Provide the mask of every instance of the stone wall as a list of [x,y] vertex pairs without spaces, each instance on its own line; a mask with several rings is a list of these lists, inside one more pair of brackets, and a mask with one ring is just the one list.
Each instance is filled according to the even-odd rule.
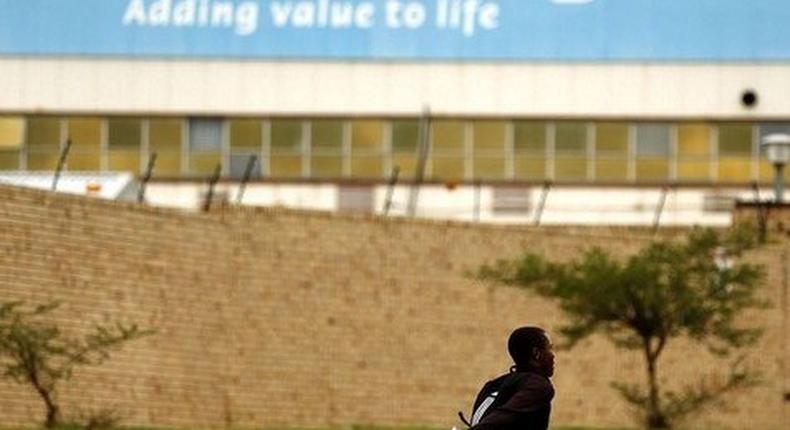
[[[37,303],[57,298],[64,303],[55,316],[69,330],[79,332],[98,322],[120,318],[158,329],[156,335],[130,344],[102,366],[78,371],[59,393],[66,415],[108,409],[122,413],[126,425],[191,428],[245,428],[335,426],[354,424],[457,426],[456,411],[467,410],[483,381],[507,370],[510,363],[504,347],[509,330],[522,324],[537,324],[555,330],[563,319],[556,306],[521,290],[487,285],[465,275],[484,262],[518,255],[524,249],[544,252],[551,258],[567,258],[592,245],[604,245],[619,254],[631,253],[651,239],[648,231],[631,229],[500,227],[270,210],[229,209],[209,214],[191,214],[94,199],[0,186],[0,300],[21,299]],[[748,257],[769,267],[768,284],[763,292],[775,306],[751,314],[748,319],[766,326],[766,335],[747,361],[763,369],[766,383],[737,396],[728,409],[708,410],[690,423],[701,428],[783,429],[789,409],[782,397],[788,386],[787,245],[772,244]],[[571,351],[558,353],[553,423],[602,426],[631,425],[632,413],[609,387],[610,380],[643,380],[643,365],[639,354],[617,351],[601,338],[592,338]],[[716,377],[727,368],[694,344],[672,342],[659,365],[663,381],[684,381],[699,376]],[[42,420],[42,406],[32,390],[0,380],[0,426],[32,425]]]

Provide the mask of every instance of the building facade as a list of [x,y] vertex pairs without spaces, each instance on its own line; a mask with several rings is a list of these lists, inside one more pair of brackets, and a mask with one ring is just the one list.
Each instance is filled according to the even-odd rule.
[[[769,184],[774,172],[760,152],[761,136],[790,128],[790,11],[782,0],[722,1],[511,0],[313,1],[194,0],[90,0],[58,2],[2,0],[0,8],[0,170],[52,171],[69,140],[68,171],[115,171],[142,174],[156,152],[151,193],[172,193],[176,185],[199,201],[201,183],[217,169],[230,182],[242,178],[253,154],[251,196],[281,184],[317,187],[340,184],[370,185],[380,195],[397,167],[400,181],[424,180],[452,190],[482,185],[491,196],[497,187],[532,189],[531,208],[538,206],[538,191],[548,181],[556,190],[572,187],[597,202],[608,188],[654,193],[667,186],[689,189],[704,202],[703,190],[732,189],[731,195],[751,195],[752,183]],[[462,204],[447,192],[437,206]]]

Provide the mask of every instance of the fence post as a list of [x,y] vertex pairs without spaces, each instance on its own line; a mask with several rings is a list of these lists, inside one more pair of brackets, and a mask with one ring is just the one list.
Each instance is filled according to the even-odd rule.
[[138,197],[137,199],[138,203],[144,203],[145,193],[147,184],[150,180],[156,161],[157,157],[157,153],[153,152],[150,156],[144,175],[141,179],[140,187],[138,191]]
[[480,222],[481,216],[481,192],[482,184],[479,179],[474,182],[474,222]]
[[666,185],[662,187],[661,192],[654,216],[653,227],[653,234],[656,234],[658,232],[660,225],[660,221],[666,201],[667,195],[670,189],[675,187],[672,185]]
[[209,186],[203,208],[203,212],[208,212],[210,209],[212,203],[215,185],[219,180],[221,172],[221,164],[217,164],[217,165],[213,174],[209,179]]
[[408,216],[413,217],[416,215],[417,205],[420,188],[423,182],[429,149],[430,141],[430,129],[431,123],[430,110],[427,106],[423,111],[420,124],[419,135],[419,141],[418,156],[414,182],[410,192],[408,204],[407,208]]
[[762,244],[766,243],[767,239],[767,208],[765,203],[761,199],[758,182],[753,182],[752,186],[755,196],[756,212],[758,227],[758,241]]
[[534,223],[535,226],[540,226],[541,222],[542,214],[544,210],[546,201],[549,193],[552,186],[552,181],[545,181],[543,185],[541,196],[540,200],[536,209],[536,215]]
[[391,208],[394,191],[394,188],[398,181],[400,168],[394,165],[388,185],[383,211],[383,215],[387,216]]
[[239,189],[237,196],[237,205],[241,205],[244,193],[246,189],[246,185],[249,180],[251,176],[252,172],[257,160],[257,156],[253,154],[248,160],[242,180]]
[[61,173],[66,161],[72,142],[70,138],[68,138],[65,147],[61,151],[57,166],[54,175],[51,190],[56,191],[59,180]]

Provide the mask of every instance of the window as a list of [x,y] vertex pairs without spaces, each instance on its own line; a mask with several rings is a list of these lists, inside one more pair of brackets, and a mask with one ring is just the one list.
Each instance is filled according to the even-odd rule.
[[609,156],[621,158],[627,157],[628,151],[628,133],[629,127],[627,123],[617,122],[601,122],[596,124],[595,133],[596,154],[604,157]]
[[518,121],[514,123],[514,136],[513,140],[514,152],[514,177],[517,179],[523,179],[544,180],[546,177],[546,155],[547,123],[539,121]]
[[257,154],[250,154],[232,153],[230,156],[230,166],[229,173],[232,178],[240,179],[244,177],[248,165],[251,161],[253,163],[249,178],[253,179],[261,177],[261,173],[260,160]]
[[384,146],[383,135],[384,126],[383,122],[375,120],[357,120],[352,122],[351,153],[351,176],[361,178],[380,178],[383,173],[383,164]]
[[311,154],[311,176],[317,178],[336,178],[344,176],[343,173],[342,155],[331,155]]
[[670,133],[669,126],[665,124],[641,124],[636,126],[636,155],[641,158],[656,157],[667,158],[669,154],[670,142]]
[[392,167],[399,167],[399,179],[413,179],[415,176],[417,165],[417,160],[416,155],[400,153],[396,153],[392,155]]
[[752,127],[748,124],[720,124],[718,128],[719,134],[719,154],[723,156],[745,156],[750,157],[752,152]]
[[419,144],[420,130],[419,120],[397,120],[392,122],[392,165],[400,167],[400,178],[414,178],[417,165],[417,149]]
[[580,122],[558,122],[556,125],[555,150],[556,154],[572,154],[577,155],[586,153],[586,139],[587,133],[585,124]]
[[433,154],[450,155],[463,155],[465,146],[465,124],[461,121],[435,121],[432,125],[433,149]]
[[731,124],[720,124],[718,127],[719,171],[719,181],[724,182],[748,182],[751,178],[751,166],[753,142],[753,129],[750,124],[736,123]]
[[271,156],[270,167],[271,176],[282,178],[296,178],[302,176],[302,155],[273,155]]
[[28,119],[27,140],[28,145],[32,147],[59,147],[61,143],[60,128],[60,119],[52,117],[32,117]]
[[181,152],[182,138],[182,125],[181,120],[175,119],[155,119],[150,121],[150,134],[149,139],[150,149],[154,151]]
[[97,118],[83,117],[77,117],[67,119],[68,129],[68,136],[72,143],[72,149],[86,149],[94,151],[98,151],[101,144],[101,119]]
[[271,160],[270,165],[271,175],[276,177],[293,178],[302,176],[303,136],[303,122],[300,120],[271,120]]
[[579,122],[557,122],[555,128],[555,177],[560,180],[581,180],[587,178],[587,128],[585,123]]
[[311,127],[311,177],[328,178],[339,177],[343,176],[343,122],[335,120],[317,120],[312,122]]
[[545,154],[546,149],[547,125],[545,122],[533,121],[518,121],[514,123],[514,152],[517,153]]
[[623,181],[628,179],[628,140],[629,128],[628,124],[619,122],[601,122],[596,124],[595,131],[595,178],[599,181]]
[[636,177],[638,181],[663,181],[669,178],[669,166],[670,144],[671,138],[669,125],[665,124],[638,124],[636,127]]
[[73,117],[67,119],[68,136],[72,144],[67,160],[66,165],[69,170],[78,171],[96,171],[100,170],[100,161],[102,134],[101,130],[102,122],[101,118],[85,117]]
[[437,121],[432,124],[432,136],[433,140],[432,149],[432,171],[433,177],[442,180],[458,180],[464,178],[465,168],[465,124],[461,121]]
[[394,153],[416,153],[419,143],[420,132],[419,131],[419,121],[415,120],[398,120],[392,122],[392,149]]
[[462,156],[457,156],[435,155],[432,159],[432,177],[438,180],[449,181],[453,182],[464,179],[465,174],[465,158]]
[[19,168],[19,160],[23,141],[24,125],[24,119],[20,117],[0,117],[0,170],[15,170]]
[[256,153],[260,151],[262,143],[262,132],[261,121],[256,119],[235,119],[229,121],[230,135],[230,146],[232,151],[254,152]]
[[474,165],[474,177],[477,179],[484,179],[497,180],[504,179],[505,162],[504,157],[481,157],[479,156],[475,158]]
[[221,119],[201,118],[191,118],[189,122],[189,150],[190,173],[194,174],[203,175],[213,174],[217,166],[221,164],[221,154],[223,137],[222,128],[223,124]]
[[343,122],[334,120],[319,120],[311,122],[311,137],[312,153],[340,154],[342,149],[343,135]]
[[230,157],[229,172],[231,177],[241,179],[244,175],[251,157],[256,157],[252,170],[250,174],[250,178],[260,178],[262,169],[260,160],[260,156],[262,145],[262,125],[261,120],[255,119],[235,119],[228,121],[230,142]]
[[710,128],[707,124],[699,123],[683,124],[678,126],[678,157],[701,157],[705,158],[710,156]]
[[24,119],[20,117],[0,117],[0,149],[4,150],[13,149],[17,150],[22,146],[24,123]]
[[710,129],[709,125],[701,123],[690,123],[678,125],[678,179],[687,181],[689,180],[706,181],[710,179],[710,164],[711,160],[710,143]]
[[149,151],[152,153],[156,152],[157,156],[156,163],[153,172],[154,176],[172,177],[181,174],[182,161],[183,120],[179,119],[153,119],[149,121]]
[[474,169],[473,176],[477,179],[504,179],[505,173],[505,154],[506,132],[507,129],[505,121],[474,121],[473,126]]
[[31,117],[28,119],[26,140],[27,146],[27,170],[55,170],[58,161],[61,143],[63,140],[61,137],[61,123],[60,119],[52,117]]
[[514,176],[516,179],[539,180],[544,180],[547,178],[546,165],[546,158],[544,157],[516,154],[514,160]]
[[363,155],[380,155],[383,150],[383,130],[384,126],[383,122],[376,120],[357,120],[352,122],[352,153]]
[[217,152],[221,151],[222,143],[222,121],[217,119],[190,119],[189,126],[189,147],[191,152]]
[[190,173],[203,176],[213,174],[219,165],[221,169],[221,154],[214,152],[195,152],[190,154]]
[[140,152],[142,131],[141,128],[141,120],[134,118],[112,118],[108,120],[108,132],[109,166],[110,170],[119,171],[127,171],[135,173],[139,172],[141,168],[140,163],[141,163]]
[[141,138],[141,123],[139,119],[120,118],[108,119],[108,147],[111,149],[116,149],[139,150]]
[[302,121],[296,120],[273,120],[271,124],[271,147],[272,153],[281,154],[302,154],[303,128]]

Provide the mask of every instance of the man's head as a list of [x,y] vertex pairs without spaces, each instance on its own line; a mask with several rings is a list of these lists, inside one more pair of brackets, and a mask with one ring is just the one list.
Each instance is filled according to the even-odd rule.
[[516,365],[519,370],[531,370],[548,377],[552,376],[554,372],[554,354],[552,350],[553,346],[550,339],[544,330],[539,327],[520,327],[513,331],[508,340],[508,350]]

